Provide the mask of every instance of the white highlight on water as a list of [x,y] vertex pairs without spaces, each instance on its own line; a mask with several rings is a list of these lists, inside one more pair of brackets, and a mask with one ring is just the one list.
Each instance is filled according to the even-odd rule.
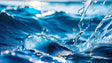
[[25,6],[23,5],[28,6],[37,7],[49,5],[47,4],[49,3],[37,1],[0,1],[0,4],[5,5],[18,6]]
[[55,12],[56,11],[52,10],[47,12],[42,12],[42,14],[36,14],[36,17],[42,17],[54,14]]

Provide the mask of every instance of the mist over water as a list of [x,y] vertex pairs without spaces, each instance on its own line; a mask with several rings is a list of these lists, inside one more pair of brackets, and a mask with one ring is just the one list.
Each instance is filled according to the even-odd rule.
[[20,2],[16,4],[18,2],[11,3],[14,1],[8,2],[10,3],[4,2],[6,1],[0,3],[0,53],[1,51],[0,58],[0,63],[54,63],[104,63],[111,63],[112,61],[112,6],[110,1],[102,1],[98,2],[95,0],[94,1],[90,0],[85,0],[82,2],[36,2],[38,1],[32,2],[34,1],[28,2]]

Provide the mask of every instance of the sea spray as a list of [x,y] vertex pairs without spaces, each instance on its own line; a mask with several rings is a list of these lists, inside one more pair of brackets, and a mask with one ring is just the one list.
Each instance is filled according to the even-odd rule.
[[84,32],[89,28],[90,24],[89,23],[85,29],[83,29],[83,28],[85,24],[84,25],[83,20],[85,16],[87,10],[90,5],[91,5],[92,1],[93,0],[83,0],[84,5],[83,6],[82,8],[77,11],[80,12],[83,8],[83,11],[81,15],[81,18],[78,24],[79,32],[73,41],[74,43],[72,44],[77,43],[77,41],[83,33]]
[[[112,15],[112,8],[110,11],[102,20],[98,25],[95,30],[92,34],[87,40],[86,42],[81,45],[78,46],[78,47],[81,53],[82,52],[83,52],[89,49],[93,48],[93,47],[95,43],[94,42],[96,41],[95,38],[97,35],[96,34],[101,26],[103,25],[106,20],[107,19],[111,17]],[[110,24],[111,24],[111,23],[110,22]],[[106,31],[106,30],[105,29],[105,31]],[[98,39],[97,38],[97,40],[98,40]]]
[[93,0],[83,0],[84,5],[83,10],[82,16],[80,20],[81,22],[83,20],[86,12],[89,6],[91,5],[92,1]]
[[110,11],[102,20],[98,25],[92,35],[88,38],[87,42],[91,40],[92,38],[93,37],[94,37],[97,32],[102,25],[103,25],[107,18],[110,18],[112,15],[112,8]]

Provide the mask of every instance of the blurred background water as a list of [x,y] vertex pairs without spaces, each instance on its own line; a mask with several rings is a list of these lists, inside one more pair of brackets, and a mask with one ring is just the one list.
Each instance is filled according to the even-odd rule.
[[84,6],[85,3],[79,2],[78,1],[72,2],[47,2],[27,1],[1,1],[0,4],[0,53],[1,51],[0,59],[0,63],[111,63],[112,61],[112,19],[111,14],[112,16],[111,5],[112,1],[108,1],[104,0],[106,1],[93,1],[88,7],[87,4]]

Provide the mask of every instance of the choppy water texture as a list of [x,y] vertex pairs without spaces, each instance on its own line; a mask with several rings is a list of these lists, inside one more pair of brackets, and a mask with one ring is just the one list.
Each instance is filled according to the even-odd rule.
[[112,61],[112,19],[111,14],[112,16],[111,6],[111,2],[101,2],[93,3],[91,4],[86,2],[85,5],[84,10],[80,9],[83,8],[83,4],[80,2],[71,2],[61,3],[51,2],[46,6],[37,7],[25,6],[21,6],[9,5],[11,4],[5,5],[1,4],[0,7],[0,53],[1,51],[0,59],[0,63],[111,63]]

